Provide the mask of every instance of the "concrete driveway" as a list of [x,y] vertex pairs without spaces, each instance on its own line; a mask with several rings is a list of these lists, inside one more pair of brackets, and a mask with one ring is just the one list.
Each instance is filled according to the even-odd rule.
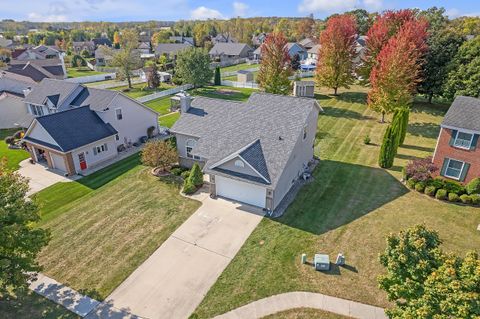
[[157,318],[187,318],[195,309],[251,233],[262,219],[263,213],[260,209],[235,203],[222,199],[211,200],[206,193],[198,197],[204,204],[183,224],[137,269],[106,299],[107,303],[118,309],[127,309],[131,313],[141,317],[152,319]]
[[69,182],[79,178],[79,176],[74,176],[70,178],[63,175],[59,170],[51,169],[41,164],[34,164],[30,163],[29,158],[19,163],[20,167],[17,172],[21,175],[29,179],[29,184],[30,188],[26,195],[31,195],[41,190],[58,182]]

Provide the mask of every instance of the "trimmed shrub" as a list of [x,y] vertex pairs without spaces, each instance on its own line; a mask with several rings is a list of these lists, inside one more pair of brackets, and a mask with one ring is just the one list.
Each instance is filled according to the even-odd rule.
[[147,133],[148,138],[152,138],[153,136],[153,135],[155,128],[154,126],[150,126],[149,128],[148,126]]
[[460,201],[465,204],[471,204],[472,200],[470,196],[466,194],[464,194],[460,196]]
[[476,194],[480,193],[480,178],[474,178],[465,186],[467,194],[471,195],[472,194]]
[[480,194],[471,194],[470,196],[472,204],[475,205],[480,205]]
[[435,197],[435,198],[441,200],[445,200],[447,197],[447,190],[443,189],[440,189],[436,192]]
[[369,145],[371,143],[371,139],[369,135],[366,135],[363,140],[364,144]]
[[187,179],[188,179],[190,174],[190,170],[185,170],[187,171],[183,171],[180,175],[182,178],[186,180]]
[[458,183],[453,181],[445,180],[444,183],[444,187],[449,193],[453,193],[458,195],[459,196],[465,193],[466,192],[465,187]]
[[429,186],[433,186],[437,189],[443,188],[444,187],[444,183],[443,179],[439,178],[434,178],[436,179],[432,179],[428,180],[426,185]]
[[203,183],[203,173],[202,173],[199,165],[197,164],[199,163],[195,163],[193,166],[188,179],[190,180],[192,184],[198,187],[202,185]]
[[424,192],[425,194],[430,196],[434,196],[437,189],[436,190],[435,186],[429,185],[431,186],[426,186]]
[[460,199],[459,195],[455,193],[448,193],[448,201],[453,202],[458,202]]
[[16,132],[15,133],[13,136],[15,139],[21,139],[23,136],[24,132],[21,130]]
[[383,140],[380,151],[378,163],[381,168],[390,168],[393,166],[395,155],[396,157],[398,146],[396,142],[397,141],[395,133],[395,129],[390,125],[389,125],[386,130],[384,135]]
[[13,145],[15,142],[15,138],[12,136],[6,136],[4,140],[6,144],[11,145]]
[[415,189],[418,193],[419,192],[423,193],[425,189],[425,183],[423,182],[419,182],[415,184]]
[[184,182],[183,189],[183,193],[188,194],[186,195],[192,194],[197,190],[196,186],[191,183],[190,179],[186,179]]
[[173,167],[170,171],[170,173],[176,176],[182,176],[180,175],[188,169],[181,167],[180,167]]
[[217,86],[221,85],[221,77],[220,68],[218,65],[215,69],[214,78],[214,84]]
[[408,188],[413,189],[415,189],[415,186],[417,182],[415,179],[411,178],[407,180],[407,184]]
[[439,169],[432,163],[432,157],[428,157],[423,159],[418,159],[410,161],[406,166],[406,175],[410,178],[414,178],[419,181],[426,181],[431,179],[431,175]]

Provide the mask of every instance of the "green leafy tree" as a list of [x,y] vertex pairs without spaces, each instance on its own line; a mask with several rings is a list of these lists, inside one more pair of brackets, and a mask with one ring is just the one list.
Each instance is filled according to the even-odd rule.
[[148,87],[151,88],[158,88],[160,85],[160,78],[157,64],[153,61],[148,61],[145,66],[146,67],[144,72],[146,73],[147,83]]
[[261,47],[262,58],[257,79],[260,87],[264,89],[267,93],[281,94],[285,95],[290,93],[290,82],[289,77],[292,73],[290,66],[290,58],[286,49],[287,41],[284,34],[275,32],[268,35],[267,36],[265,41]]
[[41,228],[34,227],[34,223],[38,222],[40,218],[37,207],[34,201],[29,200],[26,195],[29,187],[26,179],[15,172],[10,171],[6,167],[6,161],[0,162],[0,295],[7,293],[11,289],[19,289],[27,287],[28,281],[35,278],[35,273],[42,269],[38,264],[36,258],[41,249],[47,244],[50,238],[49,232]]
[[445,254],[438,248],[441,242],[436,232],[428,229],[424,226],[417,225],[402,232],[398,235],[389,235],[387,239],[387,248],[380,258],[381,263],[386,267],[387,273],[379,277],[380,287],[386,291],[389,299],[395,302],[395,306],[385,312],[390,318],[477,318],[480,314],[480,261],[476,252],[468,252],[465,258],[460,258],[450,254]]
[[91,56],[88,50],[84,49],[85,50],[82,50],[80,55],[84,58],[89,58]]
[[458,95],[463,95],[475,97],[480,97],[480,36],[476,36],[474,39],[464,42],[458,51],[450,66],[450,72],[446,83],[445,84],[445,97],[452,98]]
[[214,80],[214,84],[218,86],[219,85],[221,85],[221,78],[220,67],[217,66],[215,69]]
[[184,50],[178,54],[175,67],[175,74],[184,84],[188,83],[194,85],[194,87],[199,87],[207,84],[212,80],[213,72],[210,68],[210,58],[207,51],[201,48],[191,48],[193,49]]
[[383,139],[379,155],[379,166],[383,168],[389,168],[393,166],[394,159],[396,155],[397,151],[398,143],[397,135],[395,131],[396,127],[392,127],[392,125],[389,125],[386,130]]
[[138,45],[138,35],[136,31],[132,29],[129,30],[124,30],[120,39],[120,49],[116,50],[111,50],[113,49],[107,47],[103,47],[103,51],[104,49],[106,54],[112,56],[111,65],[119,68],[120,76],[126,78],[128,83],[128,87],[132,89],[131,79],[133,70],[137,69],[141,67],[140,52],[136,49]]
[[158,167],[163,170],[167,169],[171,165],[177,162],[178,158],[176,150],[170,146],[170,144],[164,141],[149,141],[145,146],[142,151],[141,156],[141,160],[143,164],[151,167]]
[[328,87],[334,89],[334,95],[337,95],[338,88],[342,87],[349,88],[349,85],[353,83],[354,79],[354,67],[353,60],[355,56],[355,36],[357,32],[355,18],[351,15],[344,14],[332,17],[328,20],[326,29],[321,33],[320,40],[321,46],[319,52],[315,79],[318,86]]
[[374,14],[370,14],[369,12],[364,9],[357,9],[350,11],[346,12],[346,14],[349,14],[354,16],[356,20],[359,35],[366,35],[366,34],[372,25],[373,23],[374,18]]
[[153,45],[156,45],[160,43],[167,43],[171,42],[170,40],[171,32],[167,30],[162,30],[158,32],[155,32],[152,36],[151,41]]

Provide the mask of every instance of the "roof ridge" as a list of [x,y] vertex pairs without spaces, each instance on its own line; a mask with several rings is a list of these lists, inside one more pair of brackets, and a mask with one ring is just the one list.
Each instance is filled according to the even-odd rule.
[[[40,116],[35,118],[36,119],[44,118],[54,116],[64,112],[68,112],[85,108],[89,108],[89,106],[87,105],[84,106],[76,107],[69,109],[61,111],[48,114]],[[91,110],[89,110],[93,112],[95,111]]]

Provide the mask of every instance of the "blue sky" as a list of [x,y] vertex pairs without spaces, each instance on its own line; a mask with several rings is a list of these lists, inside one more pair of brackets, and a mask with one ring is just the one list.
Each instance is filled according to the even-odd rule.
[[8,19],[38,21],[130,21],[163,20],[220,18],[230,18],[236,16],[248,17],[255,16],[305,16],[313,12],[315,17],[324,18],[332,13],[346,11],[355,8],[364,8],[370,11],[418,7],[422,9],[434,6],[443,6],[451,18],[466,15],[480,16],[480,2],[476,0],[446,0],[442,1],[424,0],[286,0],[240,0],[236,1],[214,0],[77,0],[0,0],[0,19]]

